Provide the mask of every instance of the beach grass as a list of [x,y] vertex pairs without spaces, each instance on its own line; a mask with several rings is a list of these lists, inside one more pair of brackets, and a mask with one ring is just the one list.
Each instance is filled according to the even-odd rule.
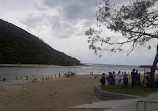
[[133,88],[131,87],[131,83],[127,88],[124,88],[120,85],[106,86],[105,85],[105,90],[109,92],[111,92],[125,94],[133,95],[145,97],[151,94],[151,93],[158,92],[158,87],[145,87],[138,85],[137,85]]

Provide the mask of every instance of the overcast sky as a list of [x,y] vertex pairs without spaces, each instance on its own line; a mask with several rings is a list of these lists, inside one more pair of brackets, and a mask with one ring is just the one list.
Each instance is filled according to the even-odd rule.
[[[101,59],[93,53],[93,50],[89,50],[88,45],[87,38],[84,34],[86,29],[97,25],[95,17],[95,13],[96,5],[100,0],[0,0],[0,18],[4,20],[12,23],[22,28],[36,36],[40,38],[47,43],[53,48],[60,51],[64,52],[69,55],[78,59],[83,63],[87,63],[110,64],[122,64],[133,65],[152,64],[154,58],[156,53],[156,47],[155,49],[156,44],[154,41],[152,44],[153,46],[151,50],[147,50],[146,48],[142,47],[137,47],[128,57],[126,52],[122,53],[117,53],[103,52]],[[110,0],[116,4],[120,3],[122,4],[126,2],[126,0]]]

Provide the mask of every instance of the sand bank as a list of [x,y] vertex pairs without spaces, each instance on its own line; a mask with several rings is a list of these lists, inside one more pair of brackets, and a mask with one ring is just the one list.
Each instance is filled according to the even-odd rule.
[[[13,91],[9,91],[3,90],[1,87],[0,94],[0,98],[1,96],[0,103],[0,111],[58,111],[63,110],[63,111],[67,110],[76,111],[76,109],[68,109],[66,108],[82,104],[86,104],[98,101],[100,101],[95,97],[93,92],[94,86],[99,84],[99,77],[98,79],[90,78],[90,76],[86,75],[84,76],[77,76],[77,78],[68,78],[62,77],[50,80],[46,80],[43,82],[31,83],[33,82],[22,83],[10,84],[8,85],[18,86],[22,86],[22,90]],[[83,110],[85,111],[94,111],[96,110],[89,109],[87,110]],[[83,109],[77,109],[77,111],[79,111]]]
[[0,64],[0,67],[75,67],[73,66],[65,66],[53,65],[49,65],[35,64]]

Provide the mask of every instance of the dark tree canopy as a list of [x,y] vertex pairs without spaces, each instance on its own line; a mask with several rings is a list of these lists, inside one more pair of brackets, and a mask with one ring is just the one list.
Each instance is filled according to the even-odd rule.
[[[98,50],[99,51],[110,51],[114,52],[119,51],[123,51],[123,47],[127,45],[125,44],[132,46],[128,49],[129,53],[138,45],[144,45],[149,41],[152,39],[158,39],[158,6],[156,5],[158,0],[134,0],[128,4],[120,6],[119,7],[114,5],[107,0],[103,0],[104,2],[98,5],[96,13],[96,18],[98,22],[98,26],[95,28],[89,28],[85,33],[87,37],[88,35],[89,48],[94,50],[96,54]],[[115,36],[108,34],[112,32],[116,33]],[[150,44],[149,46],[148,44],[147,48],[151,48]]]

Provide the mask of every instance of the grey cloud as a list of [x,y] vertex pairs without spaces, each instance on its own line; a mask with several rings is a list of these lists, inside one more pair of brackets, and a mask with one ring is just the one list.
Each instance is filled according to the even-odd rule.
[[25,24],[29,27],[27,28],[35,28],[39,23],[39,22],[43,20],[43,19],[42,15],[41,17],[32,17],[30,14],[29,17],[27,17],[23,20],[20,22]]
[[30,15],[30,16],[26,18],[22,21],[20,22],[27,25],[27,29],[30,30],[34,30],[38,27],[42,27],[45,26],[47,27],[47,29],[44,30],[48,30],[49,26],[48,28],[47,26],[48,25],[52,27],[50,28],[52,29],[49,29],[50,30],[52,30],[52,37],[59,38],[67,38],[71,36],[72,35],[76,35],[74,26],[74,22],[64,21],[66,20],[61,20],[61,18],[59,17],[52,17],[48,15],[46,16],[35,16],[35,17],[32,15]]
[[[80,36],[81,34],[84,35],[84,31],[93,24],[95,24],[96,23],[95,14],[96,3],[103,0],[40,0],[37,2],[35,2],[34,7],[37,10],[32,11],[32,13],[28,15],[20,22],[24,23],[28,28],[28,30],[34,30],[41,27],[45,26],[46,27],[49,25],[50,30],[52,30],[52,37],[61,38],[67,38],[71,36]],[[51,13],[54,13],[50,11],[53,10],[57,10],[57,14],[58,13],[56,16],[52,16]],[[85,21],[78,28],[74,26],[82,21],[83,20]],[[116,0],[112,0],[115,2],[116,2]],[[47,30],[49,30],[48,29],[44,29]]]
[[[73,35],[73,36],[77,36],[85,33],[84,32],[84,30],[77,29],[77,27],[75,27],[75,25],[84,19],[85,21],[83,25],[82,23],[81,29],[83,29],[89,27],[93,22],[95,18],[94,14],[95,2],[96,1],[90,0],[67,0],[65,3],[64,0],[51,0],[53,1],[47,0],[42,0],[44,1],[37,4],[35,4],[36,9],[33,13],[28,15],[27,17],[22,20],[22,23],[26,24],[29,29],[32,30],[36,29],[37,26],[38,28],[40,23],[40,26],[43,20],[47,21],[48,22],[43,22],[43,26],[45,25],[46,27],[46,23],[49,23],[51,25],[52,29],[53,36],[57,38],[67,38]],[[55,16],[51,16],[50,13],[47,13],[48,10],[53,10],[51,9],[55,9],[59,11],[59,15]],[[61,8],[62,6],[62,10]],[[82,30],[83,32],[81,32]]]
[[[37,29],[35,28],[40,26],[38,25],[45,26],[48,24],[51,25],[51,29],[54,37],[59,38],[67,38],[73,35],[75,36],[77,35],[84,34],[84,32],[84,30],[80,30],[75,27],[74,26],[82,20],[85,20],[84,24],[82,24],[82,29],[85,29],[95,22],[95,13],[96,3],[100,0],[39,0],[41,1],[35,4],[36,11],[32,12],[34,13],[27,16],[29,17],[24,18],[24,20],[22,20],[22,23],[26,24],[29,29],[32,28],[32,30]],[[48,10],[53,10],[51,9],[55,9],[59,11],[59,15],[55,16],[51,16],[50,13],[47,13]],[[46,20],[45,21],[45,22],[42,21]]]
[[59,8],[59,10],[61,6],[63,10],[61,10],[61,12],[63,16],[64,17],[71,20],[74,19],[91,19],[95,17],[95,12],[94,10],[96,6],[95,3],[96,5],[97,0],[43,0],[43,4],[51,8]]

